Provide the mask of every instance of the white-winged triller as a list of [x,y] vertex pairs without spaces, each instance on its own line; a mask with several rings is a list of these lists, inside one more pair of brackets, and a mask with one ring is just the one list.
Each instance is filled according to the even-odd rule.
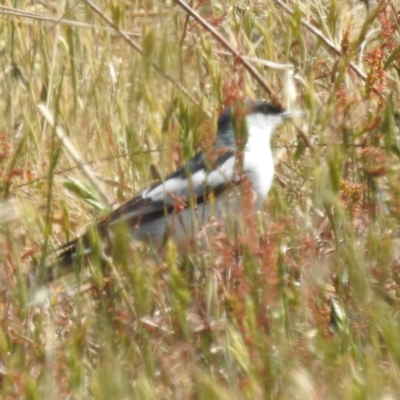
[[[117,225],[124,224],[132,239],[148,242],[154,249],[161,250],[169,238],[173,240],[179,252],[184,253],[190,248],[190,244],[197,240],[200,229],[210,221],[210,216],[219,219],[223,222],[228,216],[232,217],[240,213],[240,198],[238,188],[243,180],[243,175],[250,182],[253,195],[253,210],[258,211],[270,190],[274,174],[274,165],[271,147],[271,137],[285,119],[298,115],[305,115],[303,111],[287,111],[263,101],[248,101],[243,104],[224,110],[218,118],[216,140],[211,152],[199,152],[188,162],[162,181],[145,189],[115,210],[105,219],[98,223],[95,229],[104,240],[104,248],[109,248],[113,241],[113,231]],[[62,275],[66,268],[71,266],[77,257],[77,251],[79,247],[84,256],[90,256],[91,250],[90,234],[87,233],[61,246],[58,251],[57,261],[46,269],[46,279],[51,282],[58,274]],[[236,119],[241,119],[244,123],[245,135],[241,135],[242,142],[239,149],[234,127]],[[238,169],[238,156],[241,151],[240,169]],[[60,270],[56,275],[55,270]]]

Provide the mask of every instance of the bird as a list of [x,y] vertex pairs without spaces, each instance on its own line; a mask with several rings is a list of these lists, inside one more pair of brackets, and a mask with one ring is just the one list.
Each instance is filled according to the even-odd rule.
[[[249,100],[226,109],[218,116],[215,143],[210,152],[200,151],[186,163],[164,179],[143,190],[116,209],[96,225],[95,229],[104,240],[112,242],[111,238],[113,229],[121,224],[126,226],[130,236],[137,241],[149,243],[156,251],[161,251],[168,239],[172,240],[180,253],[188,252],[192,242],[197,242],[202,227],[208,223],[212,217],[223,221],[230,216],[235,219],[241,208],[239,191],[243,175],[250,183],[253,196],[252,208],[255,212],[260,209],[272,185],[274,174],[274,164],[271,146],[271,138],[276,129],[287,119],[305,113],[301,111],[287,111],[281,107],[262,100]],[[57,251],[57,262],[47,269],[47,280],[52,281],[55,277],[55,267],[71,266],[77,257],[79,246],[83,251],[83,256],[91,256],[90,235],[89,232],[60,246]],[[238,122],[244,121],[243,129],[239,129]]]

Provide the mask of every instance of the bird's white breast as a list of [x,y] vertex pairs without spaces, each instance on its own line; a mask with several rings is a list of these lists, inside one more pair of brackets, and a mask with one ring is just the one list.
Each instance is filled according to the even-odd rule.
[[256,114],[247,116],[248,140],[245,148],[244,161],[244,170],[247,171],[252,182],[253,189],[257,196],[255,206],[256,210],[260,208],[271,187],[274,175],[274,168],[273,157],[271,147],[271,138],[274,131],[281,122],[281,117],[267,116],[260,114]]

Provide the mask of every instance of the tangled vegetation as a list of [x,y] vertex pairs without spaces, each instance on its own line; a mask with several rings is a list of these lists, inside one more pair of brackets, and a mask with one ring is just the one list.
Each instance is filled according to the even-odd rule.
[[[216,1],[149,1],[80,0],[60,2],[4,2],[0,9],[0,113],[0,230],[0,316],[0,398],[5,399],[391,399],[400,398],[400,302],[400,139],[399,135],[400,5],[396,0],[339,2],[335,0],[284,3],[280,0]],[[107,261],[107,273],[93,262],[83,278],[78,272],[45,290],[33,290],[26,278],[44,268],[53,249],[81,233],[115,207],[213,143],[218,111],[245,98],[263,98],[309,112],[306,120],[284,125],[273,139],[277,175],[263,210],[254,216],[245,205],[246,228],[234,238],[218,225],[209,247],[180,258],[171,242],[164,256],[151,255],[145,245],[122,240]]]

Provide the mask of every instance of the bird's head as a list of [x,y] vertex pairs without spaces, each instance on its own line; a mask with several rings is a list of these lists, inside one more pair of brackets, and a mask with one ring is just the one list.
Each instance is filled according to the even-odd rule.
[[[292,118],[296,116],[304,116],[307,114],[302,111],[289,111],[277,106],[272,105],[264,101],[257,100],[255,101],[246,101],[243,105],[229,108],[224,111],[220,116],[218,120],[218,124],[217,147],[226,146],[226,147],[235,148],[238,141],[238,134],[241,141],[248,144],[248,139],[252,141],[255,146],[260,139],[260,143],[269,142],[274,132],[282,123],[286,119]],[[236,121],[242,121],[246,123],[241,125]]]

